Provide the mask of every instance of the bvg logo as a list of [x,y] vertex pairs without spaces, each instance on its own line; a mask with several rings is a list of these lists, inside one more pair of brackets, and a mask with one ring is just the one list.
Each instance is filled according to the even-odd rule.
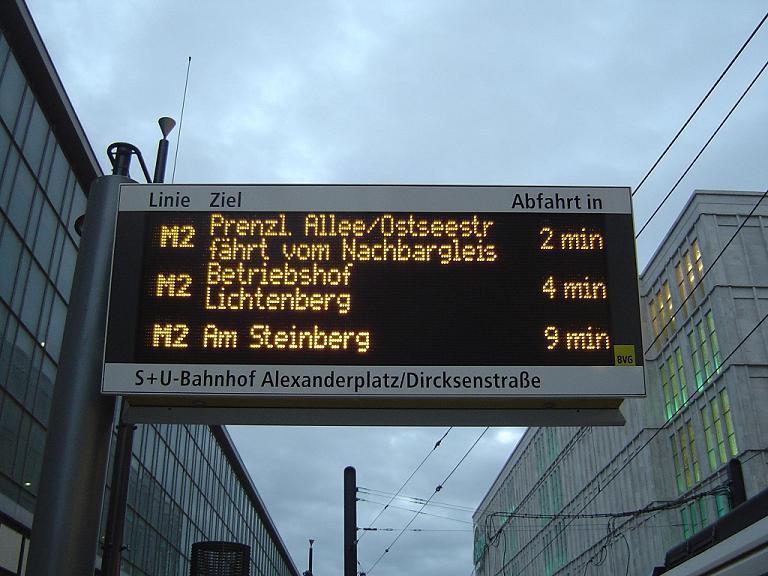
[[614,361],[616,366],[635,366],[635,345],[614,345]]

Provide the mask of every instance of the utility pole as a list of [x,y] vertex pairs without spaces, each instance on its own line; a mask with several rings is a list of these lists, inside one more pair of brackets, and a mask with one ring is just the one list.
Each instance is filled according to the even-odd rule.
[[349,466],[344,469],[344,576],[357,576],[357,529],[356,506],[356,471],[354,467]]
[[27,576],[80,576],[94,572],[98,535],[115,405],[114,398],[100,394],[111,262],[120,184],[133,182],[128,175],[132,147],[118,144],[112,174],[97,178],[90,187],[86,213],[64,330],[61,357],[55,384],[33,524]]

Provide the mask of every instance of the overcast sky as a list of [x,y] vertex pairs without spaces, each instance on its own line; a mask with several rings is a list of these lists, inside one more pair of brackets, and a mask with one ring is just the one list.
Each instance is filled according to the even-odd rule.
[[[116,140],[138,144],[151,166],[160,134],[155,120],[166,114],[179,120],[188,56],[193,58],[175,178],[176,183],[375,183],[610,185],[635,187],[765,13],[766,1],[671,1],[576,2],[476,0],[471,1],[177,1],[29,0],[30,9],[87,134],[106,171],[105,147]],[[357,467],[359,485],[386,492],[395,492],[446,429],[237,427],[231,429],[245,461],[299,568],[305,570],[307,539],[316,538],[315,575],[341,574],[342,476],[346,465]],[[764,190],[768,184],[767,79],[761,78],[638,242],[640,265],[645,263],[695,188]],[[763,64],[768,50],[768,31],[762,29],[674,148],[635,197],[636,229],[640,228]],[[407,532],[371,573],[382,576],[405,574],[470,576],[471,570],[471,512],[429,507],[428,512],[457,520],[423,517],[412,526],[441,532]],[[489,487],[522,431],[494,428],[483,438],[439,494],[443,502],[474,509]],[[403,493],[427,499],[483,429],[454,429]],[[361,568],[368,570],[397,533],[368,533],[360,543]],[[402,528],[412,514],[390,509],[376,523],[382,528]],[[359,523],[364,526],[379,510],[368,501],[359,503]],[[173,153],[180,130],[171,135]]]

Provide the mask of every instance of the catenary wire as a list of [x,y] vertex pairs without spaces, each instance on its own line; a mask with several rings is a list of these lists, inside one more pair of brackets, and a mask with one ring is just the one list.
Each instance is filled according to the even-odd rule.
[[738,106],[760,77],[768,65],[768,59],[753,79],[705,143],[680,177],[655,209],[651,215],[642,226],[639,231],[635,236],[636,240],[640,236],[660,210],[695,164],[706,149],[713,140]]
[[[733,241],[768,193],[768,188],[758,200],[750,212],[728,241],[723,247],[710,265],[672,316],[676,315],[694,293],[703,280]],[[635,457],[663,430],[690,401],[694,395],[685,400],[678,410],[663,423],[651,436],[624,464],[609,480],[608,483],[618,476]],[[721,365],[724,365],[768,317],[767,313],[742,339],[733,350],[723,361]],[[672,320],[671,318],[660,331],[656,338],[645,352],[646,355]],[[550,542],[554,542],[573,521],[572,519]],[[598,492],[581,508],[580,512],[584,510],[597,496]],[[526,566],[530,565],[549,545],[545,545],[542,549]],[[706,378],[702,386],[718,373],[716,372]]]
[[[421,468],[432,454],[440,447],[442,442],[447,436],[449,434],[453,427],[449,427],[437,441],[432,448],[409,476],[403,483],[394,495],[393,495],[388,502],[369,523],[368,528],[372,528],[374,524],[400,493],[408,483]],[[355,544],[358,544],[366,532],[364,531],[357,538]]]
[[744,50],[768,18],[767,12],[752,32],[708,91],[678,131],[674,137],[644,176],[632,193],[632,197],[635,195],[668,152],[697,113]]
[[[431,501],[430,506],[473,513],[474,509],[470,507],[439,501]],[[358,491],[361,493],[376,497],[388,497],[392,496],[392,493],[387,492],[363,487],[358,487]],[[425,503],[426,499],[413,496],[407,496],[402,494],[400,495],[396,495],[396,499],[403,500],[418,504]]]
[[[435,489],[432,495],[422,506],[419,512],[422,512],[429,502],[443,487],[448,480],[455,472],[483,437],[490,428],[486,427],[465,453],[454,467],[439,485]],[[420,514],[416,513],[381,554],[366,573],[371,573],[383,558],[392,548],[400,538]]]
[[[450,520],[457,522],[468,524],[472,524],[472,521],[463,520],[447,516],[439,515],[431,513],[424,512],[420,512],[411,508],[401,507],[403,506],[389,505],[390,508],[419,513],[420,515],[433,517]],[[363,502],[371,503],[380,506],[384,506],[384,503],[366,499],[362,498],[358,498],[358,501]],[[362,530],[370,530],[370,528],[365,528]]]
[[[583,512],[608,485],[633,461],[635,457],[643,451],[676,417],[691,401],[695,397],[695,393],[681,404],[680,408],[652,433],[648,440],[635,451],[611,477],[601,486],[601,490],[595,493],[580,509],[579,513]],[[751,336],[768,318],[768,312],[758,322],[739,342],[723,361],[721,367],[725,365],[730,359]],[[522,569],[521,574],[527,568],[553,543],[560,537],[573,521],[573,518],[562,527],[562,529],[540,549]],[[708,383],[711,378],[723,370],[711,373],[704,381],[701,386],[702,387]],[[501,570],[495,574],[500,574]]]
[[[463,533],[472,532],[472,529],[428,529],[414,528],[410,528],[405,531],[412,532],[459,532]],[[366,528],[363,530],[370,532],[394,532],[400,530],[400,528]]]

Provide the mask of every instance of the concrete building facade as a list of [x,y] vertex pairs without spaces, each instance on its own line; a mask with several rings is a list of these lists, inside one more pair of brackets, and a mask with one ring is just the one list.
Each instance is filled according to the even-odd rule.
[[639,278],[645,349],[647,398],[626,400],[622,408],[627,423],[624,427],[529,428],[475,513],[475,574],[485,576],[516,574],[651,574],[654,566],[663,564],[665,552],[730,510],[725,464],[734,457],[742,462],[748,498],[768,486],[768,328],[768,322],[759,323],[768,312],[768,202],[757,192],[696,191]]
[[[102,172],[23,0],[7,0],[0,5],[0,576],[24,574],[60,348],[79,240],[74,221],[86,211],[86,190]],[[123,574],[188,574],[192,542],[208,540],[237,541],[251,546],[251,574],[277,576],[299,574],[226,430],[219,426],[141,425],[135,432],[131,464],[122,567]],[[107,489],[101,530],[104,534]]]

